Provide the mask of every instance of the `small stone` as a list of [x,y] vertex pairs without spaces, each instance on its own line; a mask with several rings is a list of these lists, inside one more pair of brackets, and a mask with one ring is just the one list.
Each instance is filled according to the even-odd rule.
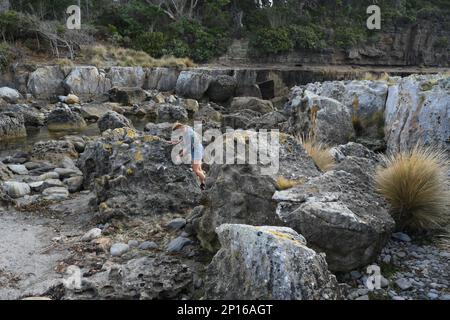
[[33,191],[41,190],[44,183],[43,181],[38,181],[29,183],[28,184]]
[[42,180],[43,181],[50,179],[59,179],[60,176],[59,175],[57,172],[52,171],[43,174],[38,177],[38,180]]
[[398,287],[402,290],[408,290],[412,286],[410,281],[408,279],[404,278],[401,278],[395,281],[395,282]]
[[397,257],[402,258],[406,257],[407,255],[405,252],[401,251],[397,253],[396,252]]
[[90,241],[96,239],[100,237],[102,233],[102,230],[98,228],[93,228],[84,234],[81,239],[83,241]]
[[388,264],[392,263],[391,262],[391,255],[385,255],[383,258],[383,263]]
[[150,241],[146,241],[144,242],[139,245],[139,249],[143,250],[147,250],[156,249],[158,248],[158,245],[154,242]]
[[392,238],[399,241],[406,242],[411,242],[411,238],[406,234],[401,232],[396,233],[392,234]]
[[185,246],[192,243],[192,242],[190,239],[182,237],[177,237],[168,244],[167,248],[166,248],[168,252],[178,252],[182,250]]
[[436,300],[439,296],[438,294],[431,292],[430,291],[427,295],[428,298],[432,300]]
[[139,246],[139,242],[136,240],[129,240],[128,243],[129,246],[134,248]]
[[68,189],[70,193],[74,193],[80,191],[81,188],[83,184],[84,179],[83,176],[73,176],[75,177],[68,178],[64,180],[64,184],[67,185]]
[[122,255],[129,251],[130,248],[128,244],[122,243],[116,243],[116,244],[111,245],[110,252],[113,257],[123,256]]
[[15,181],[8,181],[3,184],[3,189],[10,197],[15,198],[19,198],[29,194],[31,190],[30,186],[26,183],[19,182]]
[[56,168],[54,171],[59,174],[60,178],[65,179],[65,178],[69,178],[75,176],[81,176],[82,174],[82,173],[79,169],[67,168]]
[[380,284],[382,288],[387,288],[389,285],[389,280],[387,279],[383,276],[381,276],[380,280]]
[[450,294],[445,294],[441,296],[440,299],[441,300],[449,301],[450,299]]
[[64,184],[58,179],[48,179],[46,180],[45,180],[42,186],[42,189],[45,189],[55,187],[64,187]]
[[367,295],[363,295],[365,296],[361,296],[355,299],[356,300],[369,300],[369,296]]
[[44,195],[46,200],[53,201],[59,201],[67,199],[69,195],[67,188],[63,187],[52,187],[44,190],[42,194]]
[[185,227],[186,223],[186,220],[182,218],[178,218],[169,222],[166,226],[167,228],[175,230],[179,230]]
[[14,173],[20,175],[24,175],[28,174],[28,169],[23,165],[8,165],[8,168]]
[[406,299],[404,297],[400,296],[396,296],[392,297],[392,300],[400,301],[404,301]]

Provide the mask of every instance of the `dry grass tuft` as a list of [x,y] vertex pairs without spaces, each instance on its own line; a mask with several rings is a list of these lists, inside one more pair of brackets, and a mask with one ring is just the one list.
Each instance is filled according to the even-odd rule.
[[332,170],[335,165],[335,161],[330,151],[332,149],[323,143],[318,142],[313,138],[311,136],[307,137],[303,136],[297,136],[297,141],[304,147],[307,152],[312,158],[319,169],[324,172]]
[[446,185],[446,180],[448,161],[445,152],[433,147],[425,147],[417,145],[413,150],[384,157],[383,165],[378,168],[375,178],[377,189],[391,205],[391,213],[399,228],[419,231],[441,229],[446,226],[449,220],[449,194]]
[[279,190],[285,190],[290,189],[298,185],[304,184],[305,182],[305,180],[299,179],[294,180],[292,179],[288,179],[282,176],[279,176],[277,179],[277,185]]
[[58,59],[56,62],[56,64],[63,68],[73,68],[74,66],[74,64],[72,60],[65,58],[63,59]]
[[156,59],[144,52],[125,48],[100,45],[89,47],[82,47],[82,59],[84,63],[91,64],[100,67],[120,66],[127,67],[139,66],[148,68],[153,67],[171,67],[180,69],[194,67],[195,65],[191,59],[187,58],[176,58],[172,56],[165,56],[160,59]]
[[389,74],[385,72],[379,73],[369,72],[365,72],[364,77],[363,75],[363,80],[378,81],[384,81],[388,82],[390,79],[390,78]]

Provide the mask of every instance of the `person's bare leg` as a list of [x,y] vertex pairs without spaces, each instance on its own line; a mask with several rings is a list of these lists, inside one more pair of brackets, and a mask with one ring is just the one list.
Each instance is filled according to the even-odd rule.
[[201,184],[205,184],[206,178],[206,176],[203,170],[202,169],[201,163],[194,162],[193,166],[193,170],[198,177],[199,177],[200,181]]

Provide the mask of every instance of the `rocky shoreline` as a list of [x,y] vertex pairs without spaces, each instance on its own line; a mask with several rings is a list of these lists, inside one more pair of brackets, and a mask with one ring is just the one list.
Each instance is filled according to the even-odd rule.
[[[273,87],[250,81],[248,73],[231,75],[162,69],[147,71],[141,68],[113,68],[107,73],[92,67],[77,67],[65,73],[58,67],[42,67],[32,72],[17,89],[0,88],[0,142],[26,136],[30,128],[44,128],[53,132],[68,132],[60,138],[33,143],[28,150],[11,151],[0,159],[0,217],[6,221],[14,216],[27,217],[32,224],[42,225],[42,219],[50,221],[53,237],[43,237],[45,228],[29,232],[40,240],[35,248],[24,244],[24,249],[37,259],[57,251],[63,253],[30,278],[25,268],[0,262],[0,284],[9,290],[0,290],[0,297],[13,299],[38,296],[56,299],[321,299],[329,300],[410,299],[449,300],[449,251],[432,243],[424,245],[396,231],[387,203],[374,189],[372,176],[380,161],[380,152],[408,150],[418,142],[435,143],[450,151],[450,78],[447,74],[416,75],[378,80],[316,82],[292,88],[288,97],[275,97]],[[277,129],[281,131],[279,173],[272,175],[261,175],[262,165],[213,164],[207,167],[208,176],[206,192],[202,192],[190,167],[171,162],[171,125],[177,121],[190,123],[195,120],[222,133],[227,129]],[[332,145],[331,152],[334,168],[322,171],[295,136],[312,132],[322,142]],[[367,289],[367,266],[380,266],[380,289]],[[98,127],[98,134],[87,136],[82,132],[93,123]],[[17,230],[0,237],[6,249]],[[279,177],[296,182],[286,188],[279,185]],[[138,129],[133,118],[147,124]]]

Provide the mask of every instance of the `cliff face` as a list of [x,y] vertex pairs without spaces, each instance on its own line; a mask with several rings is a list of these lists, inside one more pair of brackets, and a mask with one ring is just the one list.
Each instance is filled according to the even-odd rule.
[[[365,66],[421,66],[446,67],[450,66],[450,20],[438,21],[432,20],[421,20],[416,22],[382,26],[382,30],[376,35],[375,39],[348,49],[332,47],[319,51],[304,50],[291,52],[287,54],[264,57],[258,60],[262,63],[312,64],[331,64],[338,65],[349,64]],[[254,58],[249,58],[248,54],[250,50],[247,40],[236,40],[225,55],[218,60],[224,63],[246,63],[255,62]]]

